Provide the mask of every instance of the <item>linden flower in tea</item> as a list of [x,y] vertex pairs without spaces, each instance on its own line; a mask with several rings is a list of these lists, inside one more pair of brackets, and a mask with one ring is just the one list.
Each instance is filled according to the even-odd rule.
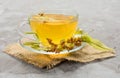
[[72,37],[74,34],[76,30],[77,24],[77,19],[75,19],[75,16],[66,15],[60,14],[50,14],[40,13],[42,14],[34,15],[32,16],[29,21],[30,23],[30,25],[32,29],[32,31],[36,33],[39,39],[42,43],[44,45],[49,45],[48,41],[46,40],[48,39],[50,39],[54,42],[52,43],[59,44],[61,40],[66,40]]

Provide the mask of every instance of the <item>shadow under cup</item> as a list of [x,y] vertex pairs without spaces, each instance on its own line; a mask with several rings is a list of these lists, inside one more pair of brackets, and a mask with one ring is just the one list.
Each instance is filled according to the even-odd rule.
[[58,44],[59,44],[61,40],[66,40],[72,37],[74,34],[76,30],[78,21],[78,17],[77,13],[74,12],[76,11],[68,10],[45,10],[40,13],[35,15],[33,15],[31,16],[29,20],[30,26],[32,30],[32,31],[36,33],[39,39],[42,43],[44,46],[48,46],[49,44],[47,39],[52,40],[53,43]]

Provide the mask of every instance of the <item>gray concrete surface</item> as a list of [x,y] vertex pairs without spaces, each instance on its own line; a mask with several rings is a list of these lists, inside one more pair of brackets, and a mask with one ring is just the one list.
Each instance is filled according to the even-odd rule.
[[[120,78],[120,0],[0,0],[0,78]],[[84,64],[72,62],[65,62],[50,70],[40,69],[16,59],[2,52],[3,48],[8,44],[13,42],[17,42],[17,41],[20,37],[15,30],[16,26],[17,28],[26,16],[34,12],[41,10],[42,9],[76,9],[80,16],[79,23],[80,27],[88,32],[90,32],[90,35],[101,40],[103,42],[110,47],[114,48],[116,50],[117,56],[114,58],[107,59],[105,60],[88,63]]]

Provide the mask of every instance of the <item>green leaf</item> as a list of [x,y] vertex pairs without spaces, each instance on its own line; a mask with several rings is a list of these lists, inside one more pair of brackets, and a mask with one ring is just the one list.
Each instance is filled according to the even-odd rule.
[[37,34],[35,34],[36,41],[39,42],[39,38]]
[[30,16],[28,19],[28,23],[30,26]]
[[32,45],[31,48],[38,50],[40,50],[40,46],[38,45]]
[[25,34],[37,34],[34,32],[25,32]]
[[24,45],[31,46],[35,44],[40,44],[37,42],[25,42]]
[[82,32],[81,37],[83,42],[85,42],[89,44],[95,48],[103,51],[114,50],[110,48],[105,45],[100,41],[96,39],[93,38],[83,31]]

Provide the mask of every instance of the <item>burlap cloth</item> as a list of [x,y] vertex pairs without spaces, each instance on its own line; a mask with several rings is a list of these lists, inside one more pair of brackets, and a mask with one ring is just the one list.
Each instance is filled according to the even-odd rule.
[[84,46],[81,50],[71,53],[67,54],[56,55],[52,55],[40,54],[28,51],[29,50],[25,49],[18,44],[19,43],[13,43],[15,44],[11,44],[6,47],[4,51],[6,53],[10,55],[20,59],[30,64],[32,64],[41,68],[47,67],[45,68],[49,69],[55,66],[63,61],[68,60],[79,62],[85,63],[88,62],[98,59],[102,59],[115,56],[115,52],[113,50],[107,51],[102,51],[98,50],[87,44],[88,45]]

